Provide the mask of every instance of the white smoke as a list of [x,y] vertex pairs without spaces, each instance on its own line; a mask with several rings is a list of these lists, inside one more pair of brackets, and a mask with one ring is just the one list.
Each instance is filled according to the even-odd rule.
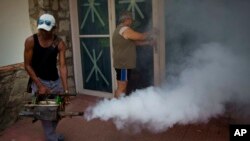
[[[118,129],[133,128],[134,130],[147,129],[153,132],[159,132],[164,131],[176,124],[186,124],[198,122],[207,122],[210,118],[225,114],[227,104],[240,105],[241,108],[247,105],[244,110],[240,111],[249,113],[250,97],[250,68],[249,45],[250,29],[249,31],[250,19],[248,13],[250,2],[246,0],[242,1],[232,0],[211,0],[207,1],[193,0],[167,0],[166,9],[166,28],[167,36],[166,47],[167,66],[167,72],[171,75],[171,81],[167,80],[166,84],[160,87],[151,87],[133,92],[130,96],[120,98],[120,99],[103,100],[99,102],[94,106],[88,108],[85,117],[88,121],[97,118],[105,121],[112,120]],[[172,77],[175,77],[174,81]]]
[[137,130],[143,128],[147,129],[153,132],[157,132],[164,131],[176,124],[185,124],[197,122],[207,122],[211,117],[215,117],[224,113],[225,111],[225,104],[231,102],[244,104],[248,104],[250,99],[250,81],[249,76],[250,70],[248,57],[233,53],[229,48],[218,43],[207,43],[209,44],[204,44],[192,54],[188,60],[187,67],[183,70],[178,78],[178,83],[173,86],[171,84],[167,84],[162,87],[150,87],[143,90],[138,90],[134,92],[129,96],[118,99],[104,100],[99,102],[93,107],[88,107],[85,117],[88,121],[97,118],[105,121],[109,120],[113,120],[118,129],[122,129],[128,127],[133,127]]

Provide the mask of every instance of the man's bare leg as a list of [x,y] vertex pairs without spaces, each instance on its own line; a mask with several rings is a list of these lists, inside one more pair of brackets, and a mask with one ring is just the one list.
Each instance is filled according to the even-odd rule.
[[117,80],[117,88],[115,92],[115,98],[119,98],[121,95],[126,93],[128,81],[121,81]]

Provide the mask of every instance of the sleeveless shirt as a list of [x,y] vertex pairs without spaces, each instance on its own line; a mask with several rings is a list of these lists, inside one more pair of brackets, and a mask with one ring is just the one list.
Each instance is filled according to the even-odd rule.
[[[34,34],[33,36],[34,40],[34,44],[32,60],[32,64],[33,69],[38,77],[44,80],[49,80],[54,81],[58,79],[59,77],[57,67],[57,56],[59,51],[58,50],[58,45],[54,46],[53,47],[53,42],[49,47],[45,47],[45,48],[40,45],[37,34]],[[57,37],[55,35],[54,41],[55,41]]]
[[136,47],[133,41],[129,39],[125,39],[119,32],[122,27],[124,27],[123,25],[119,25],[115,30],[113,34],[113,38],[112,42],[113,48],[113,64],[114,68],[123,69],[132,69],[136,67]]

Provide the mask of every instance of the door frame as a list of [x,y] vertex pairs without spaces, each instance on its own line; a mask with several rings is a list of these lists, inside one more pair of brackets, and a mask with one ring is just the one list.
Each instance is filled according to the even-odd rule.
[[156,29],[157,34],[156,38],[157,44],[154,48],[154,61],[153,59],[154,65],[154,84],[155,86],[159,86],[164,82],[165,76],[165,66],[166,68],[165,61],[166,63],[165,51],[165,14],[164,10],[165,0],[152,0],[152,16],[153,28]]
[[[102,97],[106,97],[110,98],[113,97],[115,89],[116,89],[116,76],[115,71],[113,67],[113,63],[112,52],[113,54],[112,45],[112,34],[114,31],[116,26],[115,19],[116,15],[115,14],[115,0],[106,0],[108,1],[109,25],[110,49],[111,61],[112,85],[112,93],[83,89],[83,82],[82,69],[80,49],[80,40],[78,18],[78,11],[77,0],[70,0],[69,2],[70,14],[71,24],[72,46],[73,51],[74,73],[74,77],[75,81],[76,91],[79,94],[83,94]],[[155,47],[154,48],[153,54],[154,78],[154,84],[155,86],[159,86],[163,80],[163,79],[165,75],[165,45],[164,22],[165,24],[164,15],[164,0],[152,0],[152,6],[153,28],[157,29],[158,28],[162,30],[158,30],[157,42],[157,46]]]

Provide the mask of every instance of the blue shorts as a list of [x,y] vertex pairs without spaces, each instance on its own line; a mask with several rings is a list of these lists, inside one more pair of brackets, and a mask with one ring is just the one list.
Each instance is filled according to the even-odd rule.
[[115,69],[116,71],[116,76],[117,80],[122,81],[127,81],[129,78],[131,73],[131,69]]

